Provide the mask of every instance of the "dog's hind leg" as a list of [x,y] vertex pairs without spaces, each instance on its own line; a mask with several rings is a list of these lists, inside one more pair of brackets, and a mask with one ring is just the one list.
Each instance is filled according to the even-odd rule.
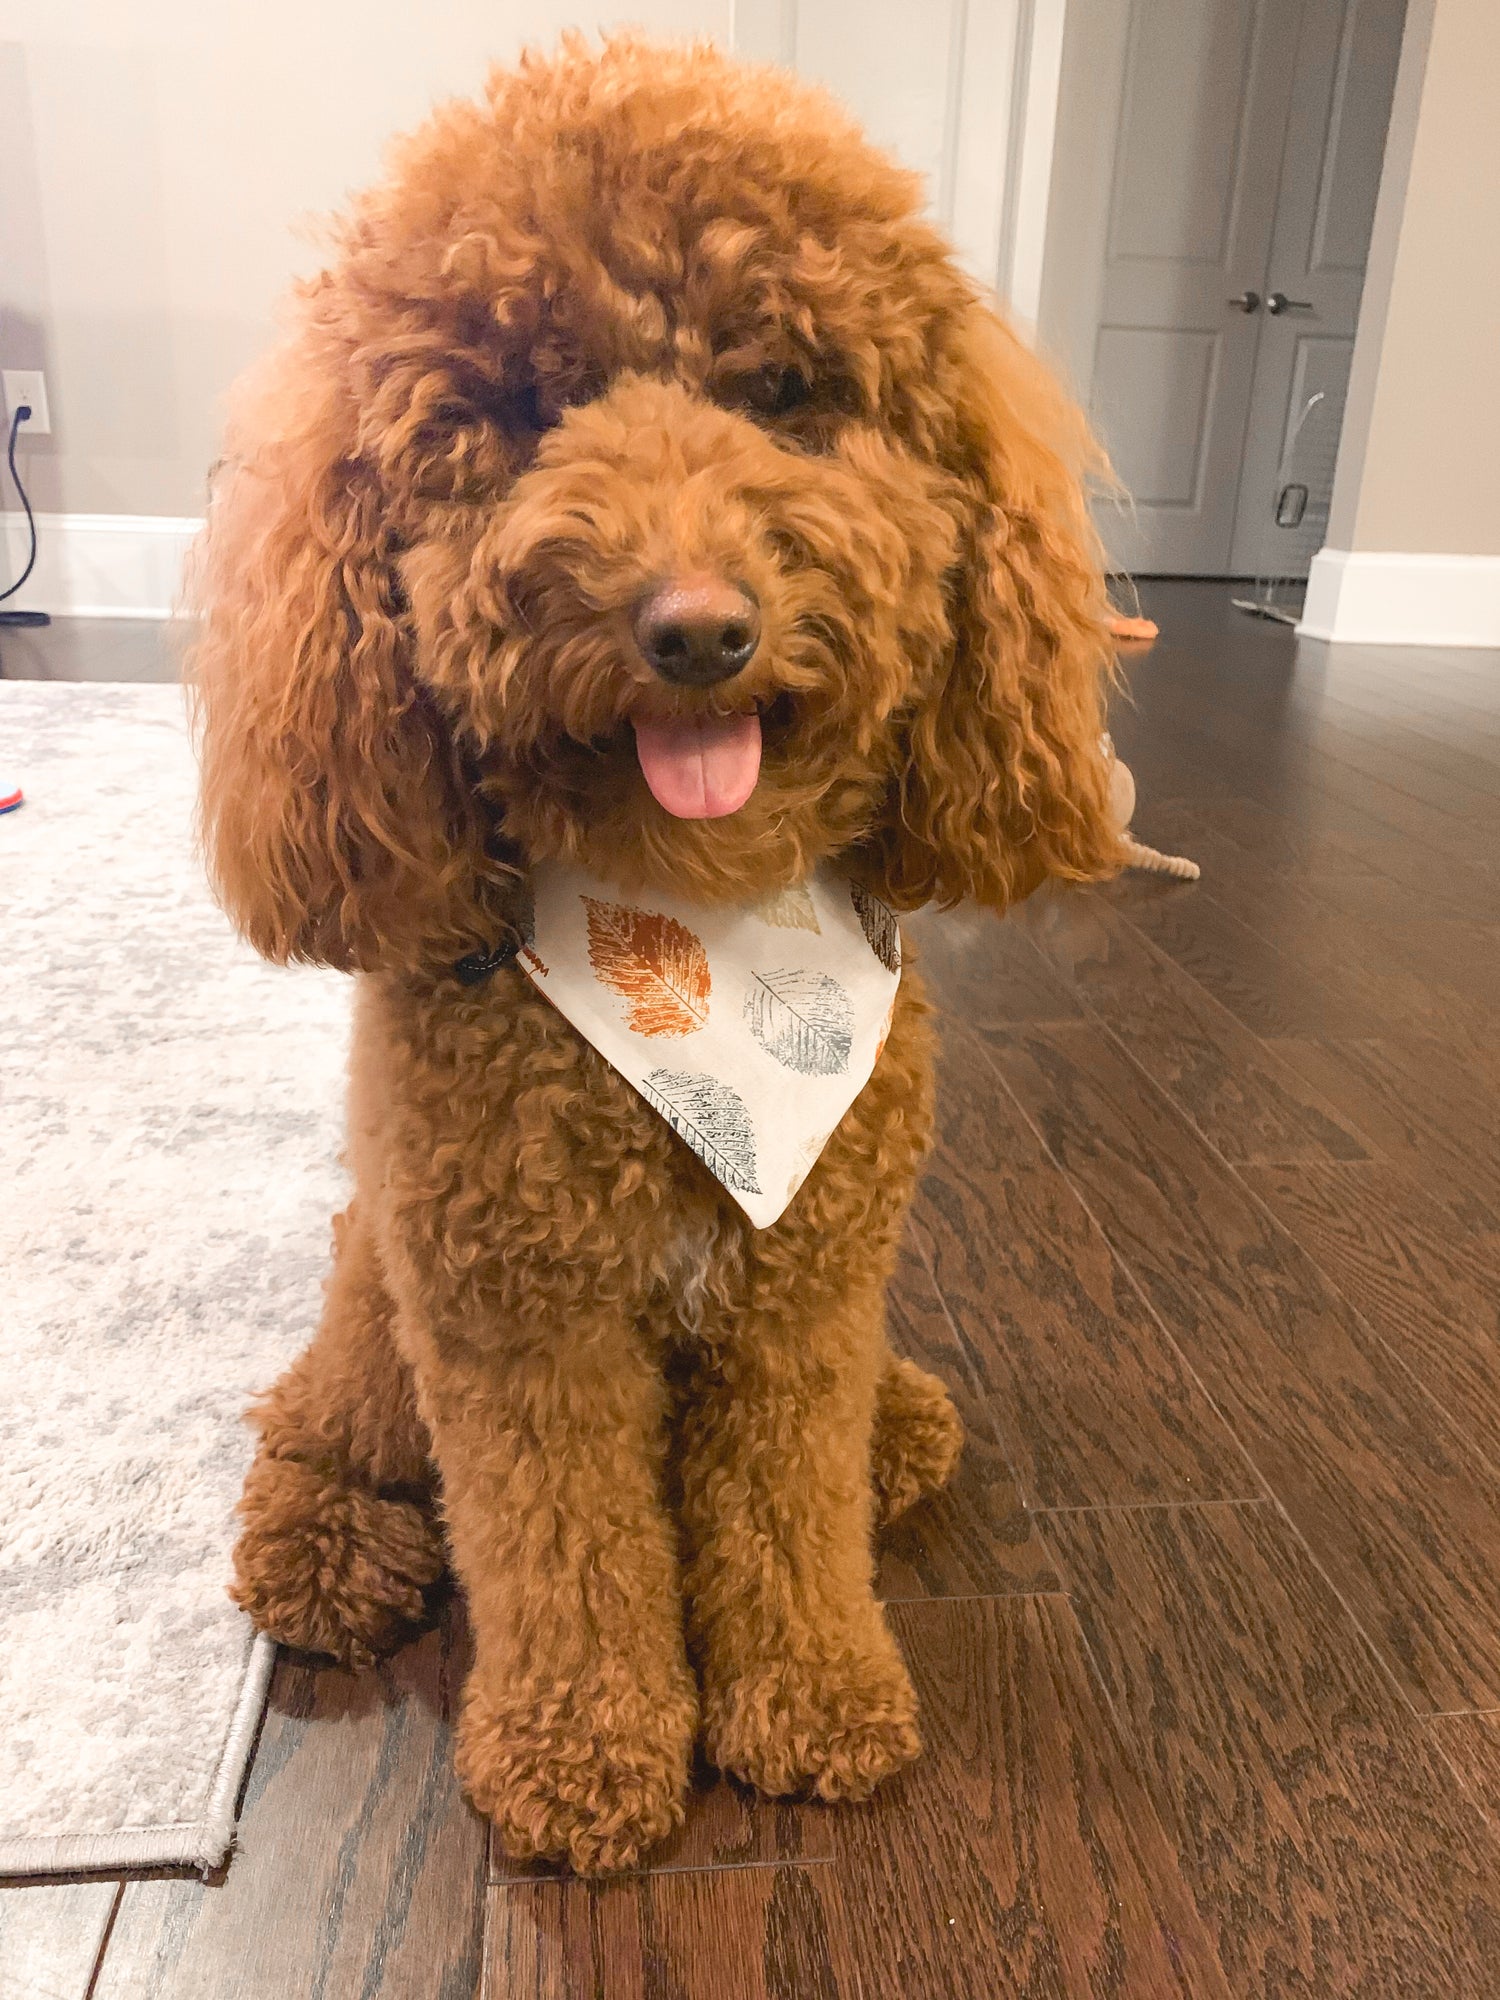
[[444,1575],[445,1559],[426,1430],[416,1409],[409,1370],[392,1342],[390,1303],[367,1226],[353,1206],[335,1221],[335,1262],[318,1331],[309,1347],[250,1413],[261,1439],[239,1506],[243,1527],[234,1553],[233,1596],[260,1629],[288,1645],[329,1655],[354,1668],[393,1648],[428,1619],[427,1591]]
[[963,1425],[946,1387],[939,1379],[910,1361],[887,1352],[877,1391],[871,1453],[876,1527],[883,1527],[946,1484],[957,1463],[963,1444]]

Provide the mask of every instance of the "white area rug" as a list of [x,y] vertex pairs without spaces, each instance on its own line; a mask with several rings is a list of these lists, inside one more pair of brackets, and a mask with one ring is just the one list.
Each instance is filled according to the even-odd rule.
[[209,898],[192,834],[195,777],[179,689],[0,682],[0,762],[24,785],[28,803],[0,820],[0,1873],[222,1861],[231,1841],[234,1810],[272,1659],[226,1596],[235,1503],[251,1447],[242,1411],[308,1338],[318,1310],[332,1213],[346,1193],[338,1158],[349,986],[339,976],[268,968],[238,942]]

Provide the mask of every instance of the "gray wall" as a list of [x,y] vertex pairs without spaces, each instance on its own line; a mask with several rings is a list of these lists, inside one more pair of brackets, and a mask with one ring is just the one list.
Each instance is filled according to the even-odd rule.
[[417,123],[437,97],[475,92],[492,60],[510,58],[525,41],[548,47],[564,26],[601,27],[619,15],[662,37],[706,36],[758,57],[783,60],[833,86],[881,142],[926,174],[934,208],[977,276],[1004,285],[1023,158],[1039,178],[1035,233],[1040,234],[1046,165],[1028,135],[1030,51],[1064,0],[618,0],[596,12],[567,0],[0,0],[0,363],[46,370],[56,435],[27,444],[26,470],[37,506],[47,514],[198,515],[227,385],[272,336],[272,307],[294,273],[317,268],[316,219],[373,176],[388,135]]
[[295,272],[317,268],[316,219],[373,176],[388,136],[419,121],[437,97],[474,92],[490,64],[530,42],[550,43],[562,27],[631,20],[660,35],[729,34],[731,0],[628,0],[592,15],[567,0],[186,0],[0,0],[0,362],[46,370],[54,435],[28,445],[25,469],[34,504],[48,513],[199,515],[228,383],[271,337],[274,305]]

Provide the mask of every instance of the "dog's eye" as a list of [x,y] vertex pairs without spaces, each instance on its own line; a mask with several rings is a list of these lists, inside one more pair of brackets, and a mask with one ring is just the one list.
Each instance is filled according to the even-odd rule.
[[811,398],[812,384],[798,368],[769,364],[736,384],[736,400],[759,415],[773,417],[789,415],[804,406]]

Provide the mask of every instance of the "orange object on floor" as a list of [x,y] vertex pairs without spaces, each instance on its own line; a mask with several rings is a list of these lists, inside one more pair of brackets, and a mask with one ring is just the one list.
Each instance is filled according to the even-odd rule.
[[1126,615],[1112,612],[1107,620],[1111,636],[1122,641],[1152,643],[1159,635],[1159,628],[1156,622],[1148,618]]

